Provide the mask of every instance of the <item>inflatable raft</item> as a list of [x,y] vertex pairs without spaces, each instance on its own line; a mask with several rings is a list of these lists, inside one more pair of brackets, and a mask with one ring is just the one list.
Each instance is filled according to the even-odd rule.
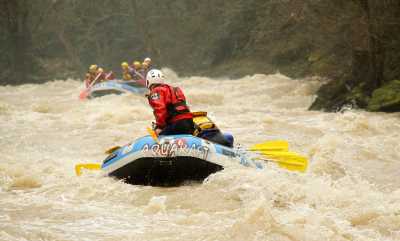
[[91,98],[100,97],[106,95],[113,94],[134,93],[139,94],[143,93],[147,90],[144,86],[140,85],[135,82],[125,82],[113,80],[103,82],[96,84],[86,91],[87,91],[87,97],[85,98]]
[[157,141],[150,136],[146,136],[138,139],[134,142],[114,150],[103,162],[101,168],[107,175],[121,179],[130,184],[160,186],[175,186],[192,181],[202,181],[211,174],[233,165],[253,166],[257,168],[263,168],[263,164],[240,155],[235,149],[226,147],[212,142],[189,135],[175,135],[171,136],[160,136]]

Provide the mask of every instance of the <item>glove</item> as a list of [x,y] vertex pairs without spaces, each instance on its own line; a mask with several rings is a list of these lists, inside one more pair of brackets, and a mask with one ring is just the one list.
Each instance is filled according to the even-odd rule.
[[162,131],[162,129],[158,128],[157,128],[154,130],[157,135],[158,136]]

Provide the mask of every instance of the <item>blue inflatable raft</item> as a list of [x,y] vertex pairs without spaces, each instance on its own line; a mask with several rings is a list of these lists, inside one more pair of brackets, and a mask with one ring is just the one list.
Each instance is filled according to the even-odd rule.
[[145,93],[146,89],[147,90],[144,86],[140,85],[133,81],[121,81],[112,80],[104,82],[103,82],[96,84],[92,86],[88,93],[88,98],[100,97],[105,95],[114,94],[132,93],[139,94]]
[[189,181],[202,181],[211,174],[233,165],[253,166],[257,168],[263,168],[262,163],[257,162],[243,156],[235,149],[226,147],[200,138],[189,135],[174,135],[172,136],[162,136],[156,141],[150,136],[146,136],[139,139],[112,152],[103,162],[101,168],[107,175],[121,179],[128,183],[138,185],[167,186],[177,186]]

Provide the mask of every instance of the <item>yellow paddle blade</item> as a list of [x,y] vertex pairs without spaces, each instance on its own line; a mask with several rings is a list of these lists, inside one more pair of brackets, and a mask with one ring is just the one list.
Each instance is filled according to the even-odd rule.
[[101,168],[101,164],[99,163],[82,163],[75,165],[75,172],[77,176],[80,176],[82,173],[82,169],[96,170],[100,170]]
[[272,161],[278,163],[280,167],[293,171],[298,171],[305,172],[308,166],[308,159],[298,154],[293,152],[279,151],[262,151],[258,154],[260,154],[264,157],[269,161]]
[[115,146],[111,148],[110,148],[104,152],[106,153],[104,154],[110,154],[114,152],[116,150],[122,147],[118,146]]
[[147,130],[151,137],[153,138],[155,142],[159,143],[158,137],[156,133],[152,128],[148,127],[147,126]]
[[289,145],[287,141],[281,140],[277,140],[275,141],[268,141],[261,143],[253,145],[249,150],[252,151],[288,151],[289,147]]

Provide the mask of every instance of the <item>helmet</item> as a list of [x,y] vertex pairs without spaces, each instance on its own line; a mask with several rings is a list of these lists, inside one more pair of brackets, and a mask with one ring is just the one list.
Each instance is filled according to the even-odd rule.
[[127,62],[123,62],[122,61],[121,66],[123,69],[127,69],[129,66]]
[[151,61],[152,60],[148,57],[146,57],[143,62],[150,63]]
[[97,72],[100,73],[100,72],[104,72],[104,69],[102,68],[98,68]]
[[133,65],[135,69],[139,69],[141,67],[141,63],[139,61],[135,61],[134,60]]
[[149,87],[153,84],[160,84],[164,83],[164,75],[160,70],[156,69],[152,69],[147,73],[146,78],[146,84],[147,88],[151,88]]
[[229,133],[223,133],[223,135],[225,139],[229,144],[232,148],[233,147],[234,139],[233,135]]
[[94,64],[89,67],[89,72],[93,73],[97,70],[98,66]]

